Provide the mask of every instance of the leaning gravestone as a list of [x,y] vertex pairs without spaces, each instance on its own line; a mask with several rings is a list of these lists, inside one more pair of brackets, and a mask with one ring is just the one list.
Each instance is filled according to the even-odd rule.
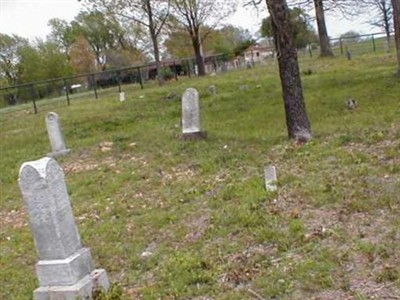
[[68,154],[70,151],[70,149],[67,149],[64,140],[61,130],[60,122],[58,114],[57,114],[53,112],[49,112],[46,116],[46,125],[49,138],[52,149],[52,151],[53,152],[46,154],[51,157],[55,157]]
[[202,132],[200,126],[200,115],[199,98],[199,94],[197,90],[193,88],[188,88],[185,92],[182,97],[182,139],[202,139],[206,137],[206,132]]
[[62,300],[91,299],[93,291],[97,289],[107,290],[109,286],[108,278],[105,270],[93,268],[90,250],[82,247],[80,236],[76,227],[62,169],[54,159],[46,157],[39,160],[24,163],[21,167],[19,175],[19,184],[28,213],[30,224],[39,258],[36,269],[40,287],[34,291],[34,300]]

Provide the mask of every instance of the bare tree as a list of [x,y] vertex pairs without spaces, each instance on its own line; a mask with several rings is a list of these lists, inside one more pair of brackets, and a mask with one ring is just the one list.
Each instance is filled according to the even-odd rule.
[[397,53],[397,59],[398,63],[397,74],[399,78],[400,76],[400,0],[392,0],[393,14],[393,21],[395,32],[395,41]]
[[281,81],[288,133],[289,137],[299,142],[308,142],[311,138],[311,129],[309,120],[307,115],[299,69],[296,45],[292,34],[293,30],[290,20],[289,11],[286,0],[266,0],[267,6],[271,17],[274,40],[278,58],[280,77]]
[[103,11],[109,14],[114,14],[118,16],[140,24],[147,29],[149,35],[152,43],[154,59],[156,64],[159,85],[163,84],[162,72],[161,71],[160,52],[159,41],[160,35],[169,15],[170,4],[170,0],[90,0],[83,0],[90,5],[91,9]]
[[383,29],[385,31],[387,42],[388,48],[390,45],[390,36],[392,29],[392,8],[390,0],[363,0],[363,4],[368,11],[373,10],[376,14],[368,23],[373,26]]
[[205,68],[202,50],[202,43],[212,29],[214,29],[228,16],[236,9],[237,4],[237,0],[172,0],[174,19],[184,27],[190,36],[198,68],[198,74],[201,76],[205,75]]

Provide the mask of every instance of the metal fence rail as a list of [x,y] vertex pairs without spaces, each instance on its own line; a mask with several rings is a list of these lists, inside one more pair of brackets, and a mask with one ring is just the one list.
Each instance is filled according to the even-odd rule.
[[[107,88],[114,87],[118,87],[118,92],[122,92],[124,85],[136,86],[139,89],[144,89],[146,85],[152,81],[157,79],[157,72],[155,62],[150,64],[134,66],[98,72],[40,81],[26,83],[12,86],[0,87],[0,100],[4,101],[2,106],[12,106],[32,102],[34,114],[38,113],[38,104],[44,102],[41,100],[50,99],[59,102],[65,101],[67,105],[71,105],[71,100],[92,95],[95,99],[99,99],[99,91]],[[163,77],[167,80],[177,80],[181,76],[196,76],[195,62],[195,58],[187,58],[178,60],[167,60],[162,62],[162,67]],[[222,54],[203,57],[208,68],[209,72],[217,72],[224,69],[225,59]]]

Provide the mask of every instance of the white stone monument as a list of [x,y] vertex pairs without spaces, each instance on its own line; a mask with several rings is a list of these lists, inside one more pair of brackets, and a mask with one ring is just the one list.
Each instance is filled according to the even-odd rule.
[[47,155],[51,157],[55,157],[68,154],[70,151],[70,149],[67,149],[64,140],[61,130],[60,122],[58,114],[57,114],[53,112],[49,112],[46,116],[46,125],[49,138],[52,149],[52,152],[47,154]]
[[63,171],[54,159],[46,157],[39,160],[24,163],[21,167],[19,175],[19,184],[23,199],[28,212],[30,224],[39,258],[36,269],[40,287],[34,291],[34,300],[62,300],[91,299],[92,293],[95,289],[108,290],[109,284],[107,275],[104,269],[94,269],[89,248],[82,247],[80,236],[75,223]]
[[197,90],[193,88],[187,88],[182,97],[182,139],[201,139],[206,137],[206,133],[201,131],[200,120],[199,94]]
[[120,92],[119,95],[119,100],[120,102],[124,102],[126,100],[125,96],[125,92]]
[[277,184],[276,186],[277,180],[276,170],[275,166],[268,166],[264,168],[265,184],[266,191],[271,192],[275,192],[277,189]]

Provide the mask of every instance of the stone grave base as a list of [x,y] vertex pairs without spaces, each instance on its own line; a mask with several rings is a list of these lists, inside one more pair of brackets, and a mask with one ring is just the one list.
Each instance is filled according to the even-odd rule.
[[68,149],[64,149],[66,150],[63,150],[55,152],[47,153],[47,157],[55,158],[60,156],[64,156],[68,154],[72,150]]
[[107,274],[104,269],[96,269],[75,284],[70,286],[46,286],[37,288],[34,292],[34,300],[75,300],[92,299],[92,295],[94,290],[101,289],[107,291],[109,287],[109,283]]
[[203,131],[201,131],[197,132],[183,133],[181,136],[181,140],[199,140],[206,139],[207,137],[207,132]]

